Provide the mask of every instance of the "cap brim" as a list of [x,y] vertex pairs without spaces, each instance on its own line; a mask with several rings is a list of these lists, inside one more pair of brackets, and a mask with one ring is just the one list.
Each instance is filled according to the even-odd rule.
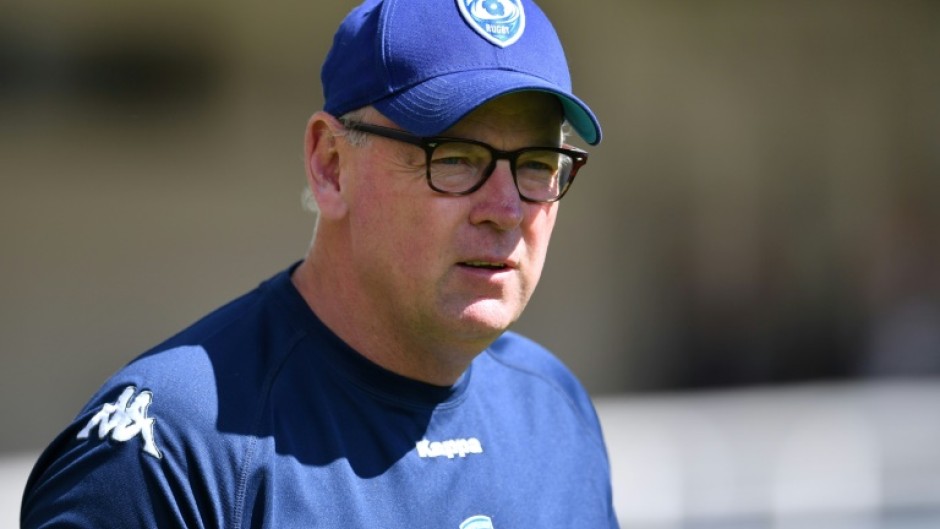
[[417,135],[424,136],[438,135],[455,124],[466,115],[481,105],[493,99],[506,94],[523,91],[541,91],[556,95],[562,104],[566,120],[579,136],[590,145],[596,145],[601,141],[602,133],[598,120],[588,106],[572,94],[543,79],[522,73],[504,70],[473,70],[437,76],[417,85],[375,102],[374,106],[384,115],[403,128]]

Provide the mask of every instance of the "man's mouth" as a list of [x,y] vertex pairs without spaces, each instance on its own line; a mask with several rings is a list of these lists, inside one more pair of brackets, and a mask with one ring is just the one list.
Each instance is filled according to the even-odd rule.
[[501,270],[509,267],[504,263],[493,262],[483,261],[465,261],[460,263],[461,267],[462,266],[473,268],[496,270]]

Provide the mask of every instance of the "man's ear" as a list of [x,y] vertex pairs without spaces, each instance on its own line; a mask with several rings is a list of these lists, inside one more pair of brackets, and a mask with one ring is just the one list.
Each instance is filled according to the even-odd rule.
[[320,217],[325,218],[340,218],[346,214],[347,206],[341,187],[341,173],[340,154],[337,148],[337,141],[340,135],[345,134],[345,128],[334,116],[319,110],[310,119],[307,125],[305,137],[305,167],[308,186],[316,202]]

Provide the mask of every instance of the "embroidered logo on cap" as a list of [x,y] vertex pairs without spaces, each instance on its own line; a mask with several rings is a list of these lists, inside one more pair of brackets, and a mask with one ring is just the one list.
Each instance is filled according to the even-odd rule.
[[474,30],[488,41],[500,47],[506,47],[516,42],[521,36],[525,28],[525,16],[521,0],[456,0],[463,17]]

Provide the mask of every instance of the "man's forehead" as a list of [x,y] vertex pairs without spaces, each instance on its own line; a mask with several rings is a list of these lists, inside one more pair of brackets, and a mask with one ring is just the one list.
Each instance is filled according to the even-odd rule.
[[499,96],[479,106],[469,113],[466,117],[471,117],[482,114],[496,114],[524,118],[530,115],[542,116],[560,121],[563,119],[563,110],[560,102],[556,96],[545,92],[535,91],[520,91]]
[[554,138],[560,133],[564,120],[561,104],[555,96],[541,92],[518,92],[496,98],[478,107],[459,121],[453,126],[445,131],[444,135],[461,135],[467,131],[480,129],[495,128],[503,132],[511,132],[543,134],[548,138]]

